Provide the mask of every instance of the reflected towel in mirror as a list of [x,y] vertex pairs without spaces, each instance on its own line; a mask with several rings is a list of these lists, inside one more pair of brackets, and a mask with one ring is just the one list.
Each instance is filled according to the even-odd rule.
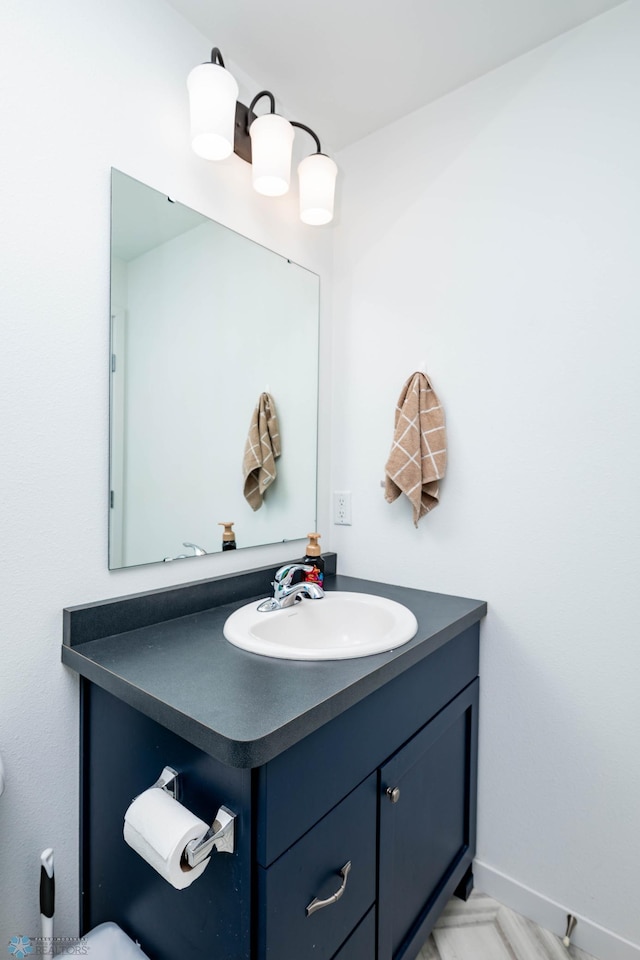
[[280,455],[281,451],[279,428],[274,400],[268,392],[262,392],[252,415],[243,458],[244,497],[255,512],[260,509],[266,491],[276,478],[277,473],[275,461]]
[[413,507],[413,520],[416,528],[420,519],[439,503],[439,482],[445,475],[447,457],[444,413],[442,407],[425,374],[417,371],[404,384],[396,406],[394,435],[390,453],[385,469],[385,499],[390,503],[394,501],[403,493],[408,497]]

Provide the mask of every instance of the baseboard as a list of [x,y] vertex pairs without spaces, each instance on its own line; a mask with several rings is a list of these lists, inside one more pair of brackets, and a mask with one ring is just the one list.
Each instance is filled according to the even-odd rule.
[[507,876],[482,861],[475,860],[473,868],[475,889],[493,897],[501,903],[559,936],[563,937],[566,927],[567,913],[573,913],[579,921],[570,939],[573,944],[599,960],[640,960],[640,946],[620,937],[611,931],[577,914],[575,910],[563,906]]

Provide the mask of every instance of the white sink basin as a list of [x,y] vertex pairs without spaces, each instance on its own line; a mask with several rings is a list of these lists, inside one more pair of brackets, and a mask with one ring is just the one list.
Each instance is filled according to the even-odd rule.
[[362,657],[391,650],[407,642],[415,636],[418,626],[414,614],[401,604],[375,595],[348,592],[332,591],[319,600],[305,599],[288,608],[269,612],[257,612],[258,602],[254,601],[235,611],[226,621],[223,632],[226,639],[236,646],[257,654],[281,659],[304,660],[332,660]]

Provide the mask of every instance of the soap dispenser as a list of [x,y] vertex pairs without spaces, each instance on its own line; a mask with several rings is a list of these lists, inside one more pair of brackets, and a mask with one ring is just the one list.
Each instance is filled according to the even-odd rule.
[[303,564],[313,566],[313,571],[303,573],[303,581],[315,583],[322,588],[324,583],[324,570],[325,564],[321,554],[321,549],[318,542],[321,535],[316,532],[308,534],[309,542],[306,549],[306,553],[302,560]]
[[235,550],[236,548],[235,532],[233,530],[234,522],[221,522],[217,525],[222,525],[224,529],[222,537],[222,551]]

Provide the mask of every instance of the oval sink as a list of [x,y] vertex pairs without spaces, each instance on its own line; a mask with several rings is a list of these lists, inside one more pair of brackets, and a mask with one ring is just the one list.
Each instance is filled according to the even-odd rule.
[[305,599],[288,608],[269,612],[257,612],[258,603],[254,601],[235,611],[226,621],[223,630],[225,638],[236,646],[257,654],[281,659],[304,660],[331,660],[357,658],[391,650],[407,642],[415,636],[418,628],[417,620],[411,611],[397,602],[375,595],[333,591],[318,600]]

